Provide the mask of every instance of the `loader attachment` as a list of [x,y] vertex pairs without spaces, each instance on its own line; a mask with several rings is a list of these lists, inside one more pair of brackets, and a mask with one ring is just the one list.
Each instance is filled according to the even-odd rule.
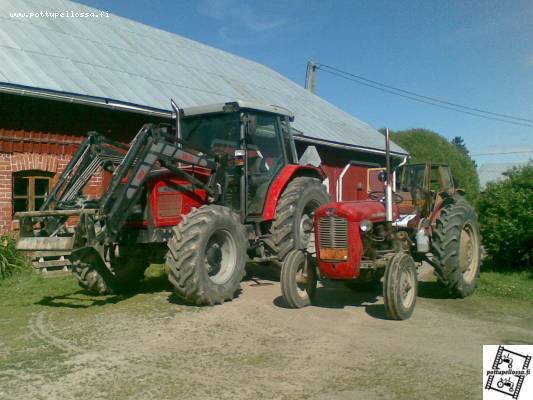
[[[220,195],[220,189],[223,185],[224,173],[227,156],[210,153],[169,134],[169,126],[147,124],[142,127],[129,146],[108,139],[95,132],[89,134],[67,166],[47,199],[39,211],[21,212],[15,214],[15,218],[20,219],[20,237],[16,246],[21,250],[34,251],[73,251],[88,247],[99,249],[108,248],[119,241],[120,234],[135,204],[139,202],[147,178],[154,169],[165,168],[194,186],[205,190],[214,202]],[[101,198],[85,198],[82,191],[93,176],[100,170],[113,171],[111,181]],[[211,170],[209,181],[205,183],[181,168],[182,164]]]
[[71,252],[74,248],[76,242],[75,229],[66,227],[65,225],[60,224],[58,229],[53,232],[47,232],[46,227],[51,225],[56,226],[58,219],[67,219],[73,217],[77,217],[79,221],[87,222],[86,216],[94,216],[97,210],[93,209],[80,209],[78,210],[58,210],[40,211],[20,212],[15,214],[15,218],[20,219],[20,234],[16,246],[17,250],[30,251],[64,251]]

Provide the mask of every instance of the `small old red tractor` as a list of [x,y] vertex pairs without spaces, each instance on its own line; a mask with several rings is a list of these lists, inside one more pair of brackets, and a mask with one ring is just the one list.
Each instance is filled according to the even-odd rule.
[[[291,250],[307,248],[313,211],[330,200],[323,182],[324,174],[319,167],[299,164],[290,125],[293,116],[287,109],[237,102],[180,109],[173,103],[175,123],[143,126],[128,147],[95,133],[90,134],[73,157],[39,211],[17,213],[15,217],[20,219],[19,249],[30,251],[69,251],[74,274],[82,287],[101,294],[121,292],[139,281],[149,263],[167,263],[170,267],[169,279],[178,295],[196,304],[217,304],[233,298],[239,289],[247,260],[282,262]],[[108,187],[100,198],[88,198],[84,190],[91,178],[108,170],[112,176]]]
[[[433,266],[439,283],[454,297],[465,297],[473,292],[478,282],[481,257],[479,228],[476,213],[465,199],[461,190],[456,189],[449,168],[441,164],[424,164],[402,165],[391,175],[390,158],[387,153],[387,169],[381,175],[385,191],[369,193],[370,200],[338,202],[332,202],[318,208],[314,215],[314,240],[306,251],[296,249],[289,254],[282,265],[281,280],[282,294],[287,304],[295,309],[309,305],[315,296],[318,279],[342,280],[350,283],[352,287],[361,287],[352,283],[378,282],[383,280],[383,295],[386,312],[392,319],[408,319],[414,310],[417,294],[417,265],[424,261]],[[387,150],[389,141],[387,132]]]

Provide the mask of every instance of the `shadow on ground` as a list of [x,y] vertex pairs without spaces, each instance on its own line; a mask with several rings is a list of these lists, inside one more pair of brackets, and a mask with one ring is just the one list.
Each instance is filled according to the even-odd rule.
[[[377,319],[389,320],[383,304],[378,304],[381,293],[381,286],[359,286],[349,287],[342,282],[322,281],[322,287],[317,288],[317,292],[313,302],[312,307],[316,307],[338,309],[342,309],[346,307],[364,307],[366,313],[370,316]],[[273,302],[277,307],[284,308],[289,308],[282,297],[278,296]]]
[[435,281],[430,282],[426,282],[418,281],[418,297],[422,298],[433,299],[450,299],[450,296],[446,289],[445,289],[439,284]]
[[[86,308],[111,304],[116,304],[140,294],[155,293],[172,289],[165,274],[160,276],[155,276],[147,277],[136,287],[123,293],[114,295],[96,295],[86,290],[82,289],[69,293],[56,296],[46,296],[34,304],[52,307],[79,308]],[[179,304],[186,304],[182,302]]]
[[[55,296],[46,296],[34,304],[50,307],[79,308],[85,308],[116,304],[140,294],[157,293],[166,291],[171,292],[167,299],[170,303],[179,305],[196,306],[195,304],[186,301],[176,295],[167,277],[167,271],[161,266],[152,266],[146,274],[147,276],[141,281],[137,287],[132,288],[126,292],[114,295],[96,295],[86,290],[81,289],[68,293]],[[246,274],[243,280],[253,282],[251,286],[259,286],[272,285],[279,281],[279,269],[273,265],[261,265],[252,263],[246,266]]]

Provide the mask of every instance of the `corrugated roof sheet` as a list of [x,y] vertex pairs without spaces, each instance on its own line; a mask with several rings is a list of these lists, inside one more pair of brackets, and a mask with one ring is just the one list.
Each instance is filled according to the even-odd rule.
[[[306,137],[355,146],[384,150],[384,137],[373,128],[306,90],[278,73],[260,64],[186,38],[111,14],[109,18],[12,18],[9,13],[18,12],[53,11],[97,12],[96,9],[64,0],[48,0],[45,5],[39,0],[1,0],[0,8],[0,82],[106,98],[166,110],[170,109],[170,97],[183,107],[238,100],[243,100],[277,105],[290,109],[295,115],[294,128],[302,132]],[[399,146],[392,144],[391,150],[406,153]]]

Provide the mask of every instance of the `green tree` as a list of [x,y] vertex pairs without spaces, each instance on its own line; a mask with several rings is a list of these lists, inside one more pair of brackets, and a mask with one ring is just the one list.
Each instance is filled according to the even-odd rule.
[[483,242],[489,256],[496,268],[520,269],[526,267],[532,268],[533,260],[533,161],[530,161],[527,165],[513,168],[504,173],[505,179],[494,182],[489,182],[486,188],[480,196],[478,204]]
[[464,142],[464,139],[460,136],[455,136],[450,142],[456,147],[463,152],[468,155],[469,153],[469,151],[466,146]]
[[471,159],[473,163],[477,170],[477,165],[475,161],[470,157],[470,154],[468,148],[467,148],[463,138],[460,136],[456,136],[449,142],[453,145],[458,149],[463,152]]
[[410,153],[411,157],[411,163],[440,162],[449,165],[455,180],[458,187],[464,189],[468,200],[475,203],[479,193],[479,180],[474,162],[470,158],[466,153],[437,133],[429,130],[417,128],[408,130],[392,132],[391,139]]

